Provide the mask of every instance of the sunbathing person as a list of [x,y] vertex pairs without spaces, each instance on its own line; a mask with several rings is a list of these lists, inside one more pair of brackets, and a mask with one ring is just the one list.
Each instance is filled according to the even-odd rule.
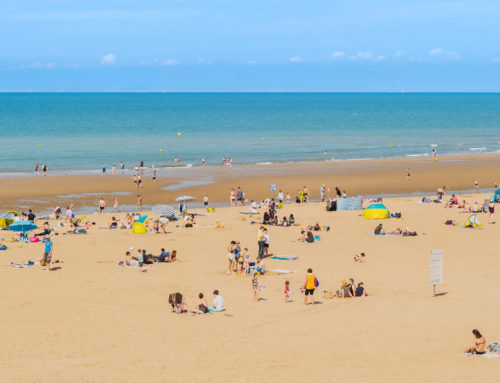
[[311,226],[311,230],[314,231],[321,231],[322,229],[320,224],[319,223],[318,221],[315,225]]
[[482,355],[486,353],[485,350],[486,340],[476,328],[472,332],[474,336],[474,338],[473,345],[465,350],[464,349],[464,353],[469,353],[477,355]]
[[200,314],[204,314],[209,312],[208,308],[208,304],[204,297],[203,293],[199,293],[199,299],[198,304],[195,308],[190,311],[193,313]]
[[128,252],[127,250],[125,258],[125,263],[127,266],[134,267],[139,267],[139,261],[135,258],[133,258],[129,250]]
[[307,238],[307,234],[306,230],[302,229],[301,230],[301,234],[299,238],[298,239],[299,242],[305,242],[306,238]]
[[394,235],[402,235],[403,233],[403,231],[399,228],[397,228],[397,229],[390,232],[389,233],[389,234]]
[[455,207],[459,205],[459,202],[457,197],[453,194],[449,201],[446,203],[445,208],[450,207]]
[[356,254],[354,257],[355,262],[357,262],[361,263],[365,262],[365,253],[361,252],[363,253],[358,254],[360,255]]
[[294,214],[290,214],[288,221],[289,221],[290,226],[296,225],[295,224],[295,219],[293,215]]
[[475,213],[481,213],[482,211],[482,210],[478,202],[476,200],[473,205],[471,210],[470,211],[470,212]]

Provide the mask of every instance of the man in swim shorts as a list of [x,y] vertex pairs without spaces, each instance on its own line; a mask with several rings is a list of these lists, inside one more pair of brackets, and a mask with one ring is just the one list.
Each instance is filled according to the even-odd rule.
[[49,235],[46,235],[44,240],[45,244],[44,253],[42,261],[40,263],[42,267],[48,267],[44,270],[50,271],[50,264],[52,256],[53,248],[53,244],[51,240]]

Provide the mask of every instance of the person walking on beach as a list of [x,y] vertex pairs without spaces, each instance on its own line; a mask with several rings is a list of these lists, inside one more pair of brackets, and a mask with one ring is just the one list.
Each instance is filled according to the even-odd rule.
[[240,186],[238,186],[237,195],[238,206],[244,206],[244,195],[243,191],[242,191]]
[[326,193],[326,187],[323,183],[320,188],[321,202],[324,202]]
[[406,171],[406,175],[407,181],[409,181],[411,176],[411,172],[410,168],[407,168]]
[[137,211],[140,212],[142,211],[143,206],[143,202],[142,198],[140,194],[138,194],[137,197]]
[[137,187],[139,188],[143,188],[142,178],[140,174],[138,175],[137,176]]
[[257,273],[255,273],[253,274],[252,283],[252,288],[254,295],[253,297],[255,302],[256,301],[258,300],[259,285],[258,284]]
[[116,173],[116,165],[112,165],[112,174],[115,175]]
[[264,229],[266,229],[262,226],[261,226],[257,234],[258,246],[258,256],[261,257],[262,257],[264,251],[265,241]]
[[311,268],[310,267],[307,271],[305,282],[303,288],[305,292],[304,304],[307,304],[308,298],[308,296],[310,296],[311,304],[315,305],[314,304],[314,294],[315,288],[319,285],[315,276]]
[[269,254],[270,237],[266,228],[263,229],[264,237],[264,243],[263,256],[268,256]]
[[106,165],[104,164],[102,168],[102,175],[105,175],[106,171]]
[[436,149],[437,148],[433,148],[432,151],[433,158],[436,159],[437,154]]
[[99,210],[100,214],[103,214],[105,209],[105,205],[106,205],[105,201],[101,196],[99,203]]
[[153,183],[155,183],[157,178],[157,174],[155,169],[154,171],[153,169],[152,178]]
[[280,189],[278,193],[277,198],[278,203],[281,203],[281,205],[284,201],[284,195],[281,189]]
[[230,192],[230,201],[231,207],[234,207],[235,206],[236,194],[234,188],[232,188]]
[[35,165],[35,176],[36,174],[38,177],[39,172],[38,174],[39,168],[39,166],[38,161]]
[[41,168],[42,168],[43,177],[44,176],[48,175],[47,174],[47,166],[46,164],[42,164]]
[[226,164],[226,157],[223,157],[222,161],[222,165],[225,166]]
[[45,270],[50,271],[50,264],[52,256],[53,250],[53,244],[51,240],[50,235],[46,235],[45,238],[44,243],[45,241],[44,254],[40,264],[42,266],[42,270]]
[[474,180],[474,188],[475,192],[479,192],[479,190],[478,181],[476,180]]
[[120,164],[121,173],[123,176],[124,172],[125,166],[123,161],[121,161]]
[[489,201],[488,208],[488,223],[495,223],[495,221],[493,221],[494,217],[495,204],[493,200],[492,199]]
[[204,167],[206,164],[206,159],[204,156],[201,161],[202,166]]
[[119,205],[117,197],[116,199],[115,197],[114,202],[113,208],[115,212],[118,212],[118,207]]

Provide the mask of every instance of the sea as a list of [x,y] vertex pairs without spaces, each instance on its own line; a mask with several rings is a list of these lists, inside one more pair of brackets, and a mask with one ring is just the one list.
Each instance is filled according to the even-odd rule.
[[500,152],[500,94],[473,93],[198,93],[0,93],[0,176],[32,174],[36,163],[47,165],[49,174],[88,172],[100,172],[104,164],[109,170],[123,161],[128,169],[144,161],[144,166],[199,166],[204,156],[208,166],[222,164],[222,157],[231,157],[234,165],[292,163],[362,159],[425,157],[432,156],[432,148],[436,149],[438,155],[461,155]]

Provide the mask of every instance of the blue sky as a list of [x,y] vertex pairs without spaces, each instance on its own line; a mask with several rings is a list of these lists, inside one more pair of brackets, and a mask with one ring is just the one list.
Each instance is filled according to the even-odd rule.
[[1,0],[0,5],[0,90],[73,91],[135,90],[186,91],[202,90],[261,91],[500,91],[500,44],[496,41],[500,35],[500,1],[457,1],[351,0],[347,1],[257,0],[140,0],[101,1],[27,0],[21,1]]

